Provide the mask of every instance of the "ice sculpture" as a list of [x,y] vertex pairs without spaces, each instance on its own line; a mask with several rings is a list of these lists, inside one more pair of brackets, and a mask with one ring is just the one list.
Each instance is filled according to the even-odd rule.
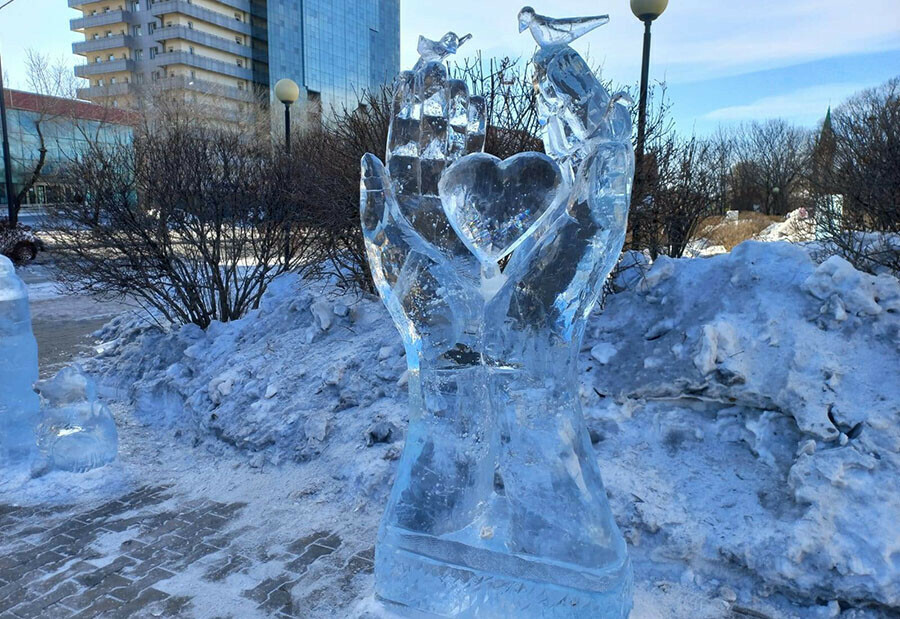
[[407,441],[376,544],[376,591],[380,599],[403,613],[448,616],[570,617],[617,618],[628,616],[633,578],[624,540],[612,517],[580,408],[575,368],[586,321],[623,244],[634,168],[629,111],[607,92],[568,42],[603,19],[564,20],[565,37],[540,36],[547,19],[529,12],[524,17],[544,20],[535,36],[541,46],[534,58],[535,87],[545,132],[545,153],[523,153],[504,161],[482,153],[486,133],[485,101],[469,94],[465,83],[449,78],[444,65],[424,58],[396,81],[385,165],[369,153],[362,159],[361,216],[368,257],[377,288],[404,340],[409,368],[410,422]]
[[10,259],[0,255],[0,464],[19,464],[29,461],[34,451],[34,430],[39,410],[39,400],[32,387],[38,377],[38,361],[37,344],[32,332],[27,292],[25,285],[16,274]]
[[94,383],[74,365],[62,370],[51,379],[38,382],[36,388],[43,399],[43,414],[37,430],[37,443],[40,453],[40,463],[36,469],[36,475],[55,470],[75,472],[84,472],[111,462],[117,457],[118,439],[116,425],[109,409],[97,400]]

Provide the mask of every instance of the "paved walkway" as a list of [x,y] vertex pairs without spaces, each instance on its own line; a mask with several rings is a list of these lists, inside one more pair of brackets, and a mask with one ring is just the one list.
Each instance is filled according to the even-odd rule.
[[[351,581],[359,572],[372,572],[374,547],[354,552],[338,535],[324,530],[305,535],[284,546],[261,553],[240,542],[255,528],[239,522],[245,504],[198,500],[181,503],[169,488],[147,486],[88,510],[74,513],[64,508],[29,508],[0,505],[0,541],[0,576],[0,618],[109,617],[167,617],[194,616],[195,606],[191,596],[168,593],[167,582],[187,570],[201,568],[200,579],[212,587],[219,585],[226,608],[238,607],[229,597],[238,596],[264,616],[304,617],[308,599],[295,599],[290,590],[315,565],[330,559],[313,577]],[[269,573],[274,575],[247,580],[251,573]],[[252,584],[235,590],[235,583]]]

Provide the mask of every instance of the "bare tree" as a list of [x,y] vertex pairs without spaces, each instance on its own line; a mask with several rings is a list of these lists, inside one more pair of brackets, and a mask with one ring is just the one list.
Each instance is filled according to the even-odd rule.
[[51,214],[51,236],[63,281],[74,289],[108,295],[124,295],[175,324],[193,323],[205,328],[214,320],[229,321],[257,306],[271,279],[288,270],[312,270],[320,258],[316,253],[316,228],[306,221],[298,203],[303,191],[296,184],[307,172],[297,158],[289,157],[266,141],[246,139],[246,128],[202,123],[184,106],[174,106],[139,124],[132,143],[98,144],[76,158],[70,170],[69,184],[82,197],[78,202],[59,205]]
[[817,235],[827,240],[833,248],[860,268],[875,270],[885,268],[900,272],[900,184],[900,78],[895,78],[879,87],[861,92],[836,109],[819,135],[811,168],[810,183],[815,200]]
[[675,257],[681,257],[701,221],[712,212],[718,200],[717,191],[719,187],[713,143],[695,138],[681,139],[669,134],[664,140],[654,143],[648,154],[652,158],[654,174],[648,185],[648,195],[641,209],[644,224],[643,249],[648,249],[653,259],[662,254]]
[[735,205],[738,210],[759,210],[768,215],[784,215],[804,204],[802,192],[804,176],[810,155],[810,136],[808,131],[792,125],[783,120],[777,119],[761,123],[755,122],[741,129],[736,144],[738,163],[735,172]]

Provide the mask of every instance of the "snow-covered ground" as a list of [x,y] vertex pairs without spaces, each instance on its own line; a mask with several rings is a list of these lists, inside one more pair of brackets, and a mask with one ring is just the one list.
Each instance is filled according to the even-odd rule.
[[[884,617],[900,611],[900,286],[891,276],[871,277],[835,257],[818,266],[801,247],[783,242],[747,242],[727,254],[702,259],[658,260],[655,265],[625,270],[616,281],[619,290],[592,319],[583,348],[582,401],[615,516],[626,535],[635,567],[635,618],[752,616],[783,617]],[[398,336],[378,299],[341,296],[333,288],[285,275],[270,288],[260,309],[241,320],[212,326],[205,332],[191,325],[165,333],[125,315],[100,330],[96,356],[85,363],[116,411],[122,453],[119,462],[79,477],[57,472],[39,480],[16,479],[0,484],[0,499],[68,501],[110,493],[151,478],[246,501],[260,525],[294,517],[308,526],[347,530],[353,538],[373,540],[400,451],[406,424],[405,361]],[[357,617],[374,612],[370,576],[329,594]],[[223,613],[229,606],[210,599],[209,616]],[[183,589],[201,588],[187,573],[178,582]]]

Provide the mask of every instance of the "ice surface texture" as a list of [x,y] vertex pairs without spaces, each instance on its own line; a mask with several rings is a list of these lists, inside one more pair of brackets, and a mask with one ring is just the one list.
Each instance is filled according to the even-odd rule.
[[54,470],[84,472],[111,462],[116,458],[118,447],[118,437],[115,422],[108,408],[97,400],[93,382],[79,368],[71,366],[62,370],[51,379],[38,382],[36,387],[44,401],[43,414],[37,429],[37,440],[41,458],[38,472],[44,473]]
[[[376,588],[378,596],[402,611],[452,616],[626,617],[631,606],[631,570],[623,537],[613,521],[577,396],[576,362],[587,318],[623,245],[633,172],[630,119],[626,108],[616,104],[577,53],[564,44],[544,45],[535,56],[535,87],[546,132],[546,154],[524,153],[503,161],[482,153],[485,137],[485,105],[438,62],[421,62],[397,79],[385,165],[369,153],[362,160],[361,215],[368,256],[377,288],[404,341],[409,371],[410,424],[407,441],[376,545]],[[503,270],[497,262],[508,255]]]
[[32,332],[27,292],[24,284],[18,277],[10,260],[0,254],[0,464],[20,464],[29,461],[34,451],[34,428],[39,410],[39,399],[31,388],[38,377],[38,365],[37,344]]

